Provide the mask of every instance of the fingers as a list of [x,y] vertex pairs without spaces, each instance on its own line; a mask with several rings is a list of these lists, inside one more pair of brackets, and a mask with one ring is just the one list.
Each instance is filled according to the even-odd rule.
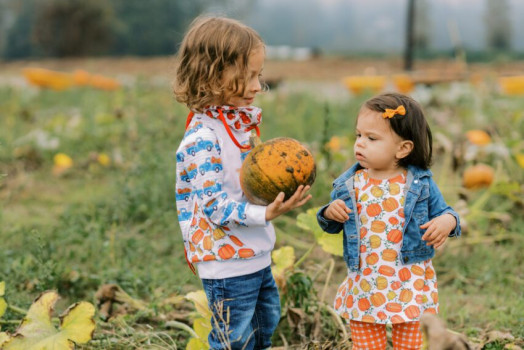
[[326,213],[329,219],[337,221],[342,223],[348,220],[349,218],[348,213],[352,212],[351,211],[345,204],[342,200],[334,200],[326,210]]

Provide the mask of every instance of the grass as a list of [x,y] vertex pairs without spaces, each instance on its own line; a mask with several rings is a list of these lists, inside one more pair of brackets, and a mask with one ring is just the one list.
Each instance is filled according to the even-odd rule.
[[[116,283],[133,297],[148,302],[149,312],[129,312],[126,316],[107,323],[97,319],[98,328],[93,341],[83,347],[87,349],[116,349],[154,345],[158,348],[183,348],[189,339],[187,333],[167,327],[166,322],[187,311],[180,305],[166,302],[170,297],[201,288],[200,281],[186,267],[174,200],[174,181],[175,151],[183,133],[187,110],[172,99],[169,87],[151,85],[145,80],[112,93],[79,88],[61,92],[23,88],[0,87],[0,173],[5,174],[0,183],[1,210],[0,215],[0,281],[6,281],[6,301],[26,309],[40,292],[50,289],[59,290],[64,307],[80,300],[95,302],[94,293],[103,284]],[[524,104],[521,98],[501,96],[491,91],[448,87],[416,91],[431,121],[433,132],[442,135],[459,149],[465,145],[463,132],[470,129],[485,128],[492,132],[494,142],[507,150],[506,156],[491,152],[477,153],[473,159],[447,151],[440,138],[436,138],[434,174],[449,203],[453,205],[461,198],[466,198],[468,229],[462,238],[453,241],[434,259],[438,275],[442,316],[451,328],[480,340],[488,330],[510,331],[522,347],[524,335],[523,257],[524,237],[522,210],[523,187],[510,185],[524,182],[523,172],[513,156],[524,151]],[[278,89],[260,97],[259,104],[263,109],[262,140],[284,135],[306,142],[317,158],[319,175],[311,191],[315,198],[303,208],[276,220],[277,246],[294,245],[299,258],[314,241],[313,236],[295,226],[296,214],[327,202],[332,180],[352,162],[353,127],[359,106],[369,95],[353,97],[345,101],[326,103],[320,95],[281,93]],[[498,189],[472,191],[461,188],[460,173],[466,165],[476,161],[486,162],[497,168]],[[74,161],[74,168],[60,176],[53,175],[53,156],[59,152],[67,153]],[[330,256],[317,248],[304,264],[303,272],[312,276]],[[345,275],[342,259],[337,257],[333,277],[329,282],[327,302]],[[340,137],[348,149],[324,149],[331,136]],[[294,331],[284,321],[278,331],[291,342]],[[107,168],[96,161],[96,154],[108,154],[113,161]],[[8,310],[3,320],[18,320],[20,315]],[[338,335],[336,327],[326,325],[326,337]],[[14,331],[15,325],[4,323],[2,330]],[[318,298],[311,290],[305,297],[311,299]],[[316,285],[323,286],[322,275]],[[60,145],[54,149],[55,138]],[[283,343],[277,335],[276,343]]]

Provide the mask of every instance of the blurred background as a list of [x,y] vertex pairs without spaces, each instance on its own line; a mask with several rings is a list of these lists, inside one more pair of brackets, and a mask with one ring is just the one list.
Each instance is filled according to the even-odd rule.
[[235,17],[258,31],[266,42],[267,58],[262,76],[270,89],[258,95],[255,104],[263,109],[262,141],[285,135],[299,140],[311,150],[317,163],[317,176],[311,191],[313,198],[307,205],[274,220],[277,235],[273,271],[280,287],[283,316],[273,340],[277,349],[348,348],[348,333],[331,306],[338,287],[347,272],[341,256],[341,236],[320,233],[315,217],[316,208],[328,202],[333,180],[354,162],[353,147],[355,118],[362,103],[376,93],[396,90],[410,95],[422,104],[434,136],[434,177],[448,203],[460,213],[463,236],[449,241],[433,260],[439,283],[440,315],[449,328],[467,336],[474,349],[520,349],[524,347],[524,81],[524,0],[4,0],[0,2],[0,344],[14,333],[32,302],[43,291],[56,290],[62,298],[55,309],[59,312],[78,300],[88,301],[96,307],[96,329],[82,349],[205,349],[210,317],[198,314],[192,302],[202,285],[186,265],[175,203],[175,152],[184,132],[188,108],[176,102],[172,92],[175,54],[189,23],[201,13]]

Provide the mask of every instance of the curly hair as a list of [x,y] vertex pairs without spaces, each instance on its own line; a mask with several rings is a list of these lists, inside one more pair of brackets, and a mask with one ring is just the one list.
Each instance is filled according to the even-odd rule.
[[384,113],[386,109],[395,109],[402,104],[406,110],[406,114],[402,116],[397,114],[392,118],[385,119],[390,122],[391,129],[403,139],[412,141],[414,145],[413,149],[409,155],[399,160],[398,165],[404,167],[410,165],[414,165],[423,169],[428,169],[432,162],[432,134],[421,107],[415,100],[408,96],[397,93],[386,93],[373,97],[365,102],[363,106],[373,111]]
[[[205,106],[215,103],[223,104],[231,96],[243,93],[245,85],[249,57],[252,51],[260,47],[264,47],[264,42],[256,31],[238,21],[229,18],[200,16],[192,22],[182,42],[177,55],[178,61],[174,86],[174,93],[177,101],[185,104],[192,110],[201,112]],[[224,71],[232,69],[234,73],[230,81],[223,81]]]

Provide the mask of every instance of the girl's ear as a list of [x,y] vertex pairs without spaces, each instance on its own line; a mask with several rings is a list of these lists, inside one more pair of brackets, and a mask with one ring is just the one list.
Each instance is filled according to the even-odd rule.
[[395,156],[398,160],[402,159],[406,157],[410,154],[414,147],[414,143],[412,141],[408,140],[402,140],[400,144]]

